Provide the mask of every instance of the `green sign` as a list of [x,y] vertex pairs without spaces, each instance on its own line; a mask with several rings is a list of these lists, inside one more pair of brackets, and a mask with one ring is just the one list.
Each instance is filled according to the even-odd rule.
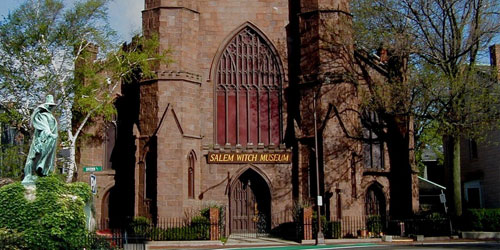
[[98,172],[102,171],[102,166],[88,166],[90,167],[85,167],[83,168],[83,172]]

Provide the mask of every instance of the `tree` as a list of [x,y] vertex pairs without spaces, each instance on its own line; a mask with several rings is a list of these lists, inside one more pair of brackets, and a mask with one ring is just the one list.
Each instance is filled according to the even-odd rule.
[[500,119],[498,107],[500,103],[498,96],[500,91],[486,70],[477,66],[479,53],[485,50],[492,40],[500,31],[500,4],[493,0],[377,0],[373,1],[359,0],[353,2],[354,24],[357,44],[371,51],[381,48],[389,50],[389,60],[394,57],[407,58],[410,79],[397,87],[402,87],[405,93],[409,93],[409,114],[417,120],[415,131],[422,132],[428,125],[437,126],[436,131],[447,138],[453,157],[452,169],[453,181],[453,200],[456,215],[461,215],[460,152],[460,138],[464,136],[478,138],[487,131],[498,126]]
[[67,182],[71,181],[76,170],[76,143],[84,128],[93,120],[101,119],[108,120],[116,112],[112,102],[121,83],[135,76],[150,77],[154,74],[153,69],[157,62],[166,60],[166,52],[158,52],[158,41],[153,36],[150,40],[139,36],[130,44],[121,47],[115,43],[114,33],[108,26],[107,5],[111,0],[90,0],[78,1],[72,6],[65,6],[63,0],[28,0],[13,12],[8,15],[0,25],[0,81],[2,101],[16,119],[11,121],[27,132],[29,115],[32,108],[44,98],[46,94],[53,94],[58,102],[57,109],[61,130],[65,132],[62,136],[62,145],[70,149],[70,155]]

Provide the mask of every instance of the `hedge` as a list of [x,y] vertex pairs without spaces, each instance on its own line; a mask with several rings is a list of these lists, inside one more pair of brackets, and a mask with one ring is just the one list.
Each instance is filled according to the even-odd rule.
[[464,226],[463,230],[480,231],[485,231],[500,232],[500,209],[469,209],[465,211],[463,218],[463,222]]

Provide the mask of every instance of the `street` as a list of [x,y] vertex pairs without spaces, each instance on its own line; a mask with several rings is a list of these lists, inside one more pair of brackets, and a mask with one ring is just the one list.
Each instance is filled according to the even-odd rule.
[[[370,243],[348,244],[317,246],[301,246],[257,247],[248,247],[236,248],[232,247],[226,248],[215,248],[218,250],[227,250],[231,249],[246,250],[326,250],[333,249],[331,250],[342,249],[384,249],[407,250],[424,249],[428,250],[449,249],[500,249],[500,242],[442,242],[440,243],[434,243],[398,244],[376,244]],[[200,248],[190,248],[199,250]],[[200,249],[211,249],[209,248],[202,248]],[[183,248],[187,250],[188,248]]]

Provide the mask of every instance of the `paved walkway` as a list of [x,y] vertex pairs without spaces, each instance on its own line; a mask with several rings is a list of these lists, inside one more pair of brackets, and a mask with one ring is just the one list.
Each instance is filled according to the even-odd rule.
[[354,244],[347,244],[325,245],[289,245],[275,246],[253,247],[247,246],[249,247],[220,248],[215,250],[220,250],[224,249],[226,250],[230,249],[247,250],[309,250],[332,249],[337,249],[360,248],[365,248],[372,249],[378,247],[383,247],[384,245],[377,244],[371,243],[358,243]]
[[236,246],[234,247],[241,246],[278,246],[299,245],[299,243],[292,241],[285,240],[277,238],[262,236],[256,237],[256,234],[231,234],[224,246]]

